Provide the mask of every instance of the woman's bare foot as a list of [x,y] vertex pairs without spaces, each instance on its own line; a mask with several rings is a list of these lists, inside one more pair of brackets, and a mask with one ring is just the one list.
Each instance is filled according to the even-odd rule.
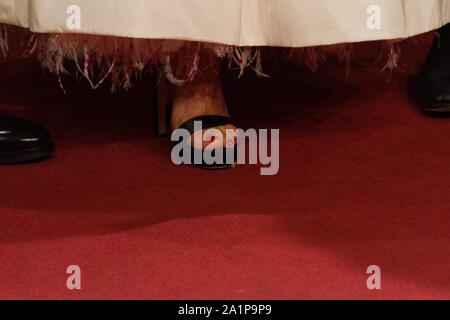
[[[171,121],[172,131],[178,128],[185,122],[193,118],[200,116],[210,115],[229,116],[221,85],[219,61],[215,61],[212,65],[209,66],[199,74],[193,82],[187,83],[182,86],[176,88],[171,117]],[[213,130],[205,130],[194,133],[191,141],[204,141],[202,147],[195,145],[198,148],[213,148],[215,149],[224,147],[228,148],[234,146],[236,142],[236,133],[234,132],[233,136],[226,136],[226,129],[236,130],[236,127],[232,125],[226,125],[213,128],[220,131],[222,135],[214,134]],[[205,134],[205,136],[197,140],[197,135],[202,135]]]

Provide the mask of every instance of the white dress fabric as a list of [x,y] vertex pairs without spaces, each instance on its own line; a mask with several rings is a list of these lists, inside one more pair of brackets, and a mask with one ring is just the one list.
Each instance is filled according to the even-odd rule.
[[[450,1],[446,0],[131,0],[0,0],[0,22],[22,26],[39,33],[48,33],[75,32],[67,28],[67,8],[72,5],[77,5],[81,10],[81,19],[82,23],[80,33],[151,39],[176,39],[209,42],[238,46],[270,46],[301,47],[360,41],[403,38],[433,30],[450,21]],[[380,7],[381,29],[372,30],[367,27],[368,9],[374,6]]]
[[[376,40],[402,39],[436,29],[450,22],[450,0],[0,0],[0,24],[13,25],[28,29],[33,36],[29,47],[36,51],[46,67],[58,74],[65,71],[63,61],[68,58],[76,61],[81,71],[86,77],[93,68],[85,60],[96,61],[106,73],[113,73],[113,81],[126,88],[130,83],[128,69],[140,69],[155,61],[168,61],[165,53],[174,52],[188,44],[194,56],[200,54],[195,44],[214,49],[219,56],[231,58],[242,67],[251,63],[260,64],[259,53],[255,48],[270,46],[298,48]],[[68,8],[75,5],[80,11],[80,28],[75,30],[67,23],[70,13]],[[374,28],[368,27],[368,22],[375,15],[380,26]],[[193,69],[198,65],[198,59],[192,58]]]

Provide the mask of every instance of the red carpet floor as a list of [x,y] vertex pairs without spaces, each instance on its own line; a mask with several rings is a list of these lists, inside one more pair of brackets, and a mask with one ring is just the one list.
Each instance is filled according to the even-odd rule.
[[[48,299],[112,298],[167,299],[309,299],[333,298],[382,299],[449,298],[450,288],[450,119],[429,118],[419,112],[413,95],[416,75],[426,55],[429,37],[422,37],[419,43],[407,42],[403,49],[403,66],[390,80],[366,59],[355,57],[349,77],[345,77],[345,68],[331,59],[312,75],[294,64],[278,59],[280,67],[271,69],[272,79],[256,79],[253,75],[237,81],[234,74],[226,74],[224,86],[232,114],[242,128],[281,128],[281,159],[279,175],[269,177],[259,176],[259,166],[239,166],[233,170],[213,172],[171,165],[168,139],[151,137],[150,94],[148,80],[140,81],[134,90],[122,95],[110,95],[107,89],[93,92],[69,79],[64,79],[68,95],[62,94],[54,77],[42,74],[38,66],[31,63],[2,65],[0,75],[0,111],[32,118],[45,124],[57,140],[58,152],[50,161],[28,165],[0,167],[0,298]],[[82,290],[70,292],[66,287],[66,267],[74,264],[82,268]],[[366,288],[367,266],[377,264],[382,269],[382,290],[370,291]]]

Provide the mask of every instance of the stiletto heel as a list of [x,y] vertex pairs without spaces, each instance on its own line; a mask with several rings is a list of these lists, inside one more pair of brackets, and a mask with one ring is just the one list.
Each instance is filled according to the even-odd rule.
[[169,122],[174,91],[173,87],[163,76],[155,78],[153,86],[153,100],[154,110],[155,136],[161,136],[165,135],[169,132],[170,126]]

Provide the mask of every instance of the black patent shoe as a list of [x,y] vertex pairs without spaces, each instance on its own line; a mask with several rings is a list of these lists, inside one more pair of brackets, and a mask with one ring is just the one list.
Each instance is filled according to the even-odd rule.
[[447,25],[439,29],[432,45],[431,51],[428,56],[420,76],[419,83],[419,96],[421,103],[421,109],[428,113],[440,115],[450,114],[450,25]]
[[20,118],[0,113],[0,164],[14,164],[32,162],[48,158],[55,152],[55,146],[47,130],[39,124],[30,120]]

